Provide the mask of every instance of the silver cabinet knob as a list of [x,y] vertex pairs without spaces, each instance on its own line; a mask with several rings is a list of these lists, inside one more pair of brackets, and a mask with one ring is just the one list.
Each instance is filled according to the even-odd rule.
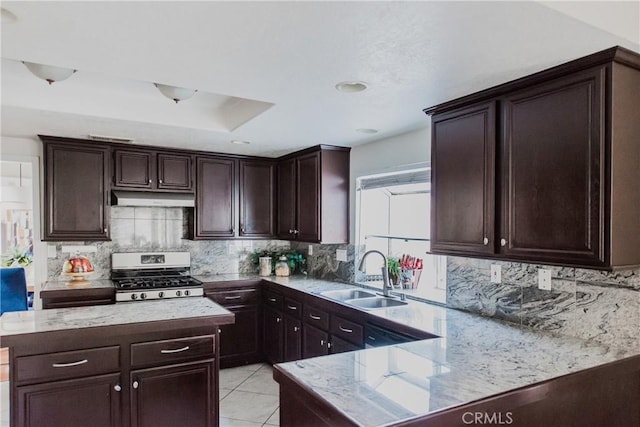
[[150,180],[149,178],[148,183],[151,184],[152,182],[151,178]]
[[330,349],[331,347],[331,342],[327,342],[327,348]]
[[490,240],[486,237],[484,237],[483,242],[484,245],[488,245],[489,241]]
[[293,229],[289,229],[289,234],[294,234],[294,230]]
[[133,388],[136,389],[140,386],[139,385],[138,381],[134,381],[133,384]]
[[121,387],[119,384],[114,386],[114,390],[117,392],[120,392],[121,391]]
[[300,330],[299,329],[296,325],[293,329],[295,333],[296,332]]
[[163,180],[161,179],[159,179],[159,183],[162,184],[163,182]]
[[507,242],[507,240],[503,238],[502,238],[500,242],[501,246],[504,246],[502,247],[506,246]]
[[280,323],[281,322],[281,318],[277,317],[276,320],[277,323]]

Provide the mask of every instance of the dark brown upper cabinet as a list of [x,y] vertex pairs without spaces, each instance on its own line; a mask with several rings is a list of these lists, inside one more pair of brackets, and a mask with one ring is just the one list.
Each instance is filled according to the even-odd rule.
[[239,232],[240,237],[273,237],[275,224],[275,162],[264,161],[240,160],[239,183],[240,213]]
[[158,152],[153,150],[135,149],[115,149],[114,154],[114,189],[184,192],[193,192],[192,166],[192,156],[166,152]]
[[640,177],[638,136],[640,132],[640,55],[622,48],[614,48],[457,100],[424,110],[432,116],[432,252],[437,253],[490,257],[511,260],[607,269],[640,265]]
[[349,148],[326,146],[320,146],[289,155],[280,160],[278,164],[278,195],[277,236],[284,239],[323,243],[348,243],[349,234],[349,216],[348,212],[349,196]]
[[79,144],[64,138],[40,136],[43,142],[44,160],[44,225],[43,240],[51,241],[80,240],[109,240],[108,192],[110,179],[109,169],[110,157],[108,147],[97,144]]
[[436,252],[493,254],[494,241],[494,217],[495,201],[494,192],[495,170],[494,160],[495,154],[495,102],[489,102],[433,116],[432,133],[432,175],[431,250]]
[[237,191],[236,180],[237,160],[232,159],[204,156],[198,156],[196,160],[196,203],[194,215],[189,216],[190,238],[199,239],[230,238],[236,235],[236,210]]

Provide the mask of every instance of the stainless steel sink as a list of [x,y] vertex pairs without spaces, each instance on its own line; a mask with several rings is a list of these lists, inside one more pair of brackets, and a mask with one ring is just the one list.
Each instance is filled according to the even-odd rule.
[[365,298],[375,297],[375,293],[367,292],[362,290],[356,289],[344,289],[340,290],[335,290],[320,292],[320,295],[324,296],[328,298],[340,301],[351,300]]
[[391,307],[398,306],[406,305],[408,303],[400,300],[374,296],[369,297],[345,300],[342,302],[364,309],[371,309]]

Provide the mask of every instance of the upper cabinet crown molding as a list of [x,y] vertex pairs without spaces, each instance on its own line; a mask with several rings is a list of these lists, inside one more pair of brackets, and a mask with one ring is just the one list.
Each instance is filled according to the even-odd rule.
[[432,116],[432,249],[434,253],[464,255],[603,269],[640,265],[640,170],[638,160],[640,156],[640,55],[621,48],[614,48],[489,90],[425,110],[436,113]]

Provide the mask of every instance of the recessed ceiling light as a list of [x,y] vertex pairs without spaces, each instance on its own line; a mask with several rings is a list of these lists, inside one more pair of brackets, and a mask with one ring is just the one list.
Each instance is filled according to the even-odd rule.
[[374,134],[378,133],[378,131],[377,129],[367,128],[360,128],[355,131],[364,134]]
[[344,81],[336,84],[335,88],[339,91],[347,93],[352,93],[361,92],[367,89],[368,85],[364,82],[360,81]]
[[8,23],[17,21],[17,16],[8,10],[4,8],[1,8],[1,22],[4,23]]
[[250,141],[238,140],[232,140],[231,143],[239,145],[249,145],[250,143]]

